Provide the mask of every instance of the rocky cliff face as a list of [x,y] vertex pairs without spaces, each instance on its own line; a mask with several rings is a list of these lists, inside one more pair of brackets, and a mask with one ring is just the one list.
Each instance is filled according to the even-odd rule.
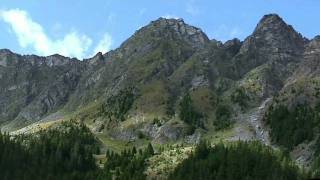
[[237,55],[233,59],[233,68],[236,75],[241,78],[245,77],[242,83],[245,86],[251,85],[252,86],[256,86],[258,91],[254,92],[251,89],[251,94],[260,98],[264,97],[272,96],[278,92],[283,86],[287,78],[290,77],[297,66],[304,59],[303,55],[305,51],[305,47],[309,41],[293,29],[292,25],[287,25],[277,14],[270,14],[263,17],[254,30],[253,34],[246,38]]
[[84,63],[77,60],[64,57],[59,55],[55,55],[46,57],[30,56],[21,56],[13,53],[8,50],[1,50],[0,55],[1,62],[0,69],[0,79],[1,83],[0,87],[1,91],[0,100],[0,121],[5,124],[9,122],[11,128],[20,127],[39,120],[46,115],[54,112],[63,106],[68,100],[69,95],[75,90],[81,75],[85,68]]

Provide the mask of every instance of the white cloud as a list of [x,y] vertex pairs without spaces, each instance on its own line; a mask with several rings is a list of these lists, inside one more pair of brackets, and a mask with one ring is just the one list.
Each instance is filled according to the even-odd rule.
[[141,10],[140,8],[139,15],[140,16],[142,16],[146,13],[147,9],[146,8],[142,8]]
[[95,54],[99,52],[105,53],[109,51],[111,49],[112,41],[112,37],[107,33],[106,33],[98,44],[94,49],[94,52],[93,53]]
[[179,19],[179,17],[175,15],[169,14],[165,14],[167,15],[162,16],[162,18],[171,19]]
[[196,3],[195,0],[188,0],[186,6],[186,12],[194,16],[199,14],[200,12],[199,8],[197,7],[195,3]]
[[[9,10],[4,10],[0,11],[0,19],[9,24],[12,30],[17,37],[19,45],[23,48],[32,48],[37,54],[42,55],[49,55],[57,53],[65,56],[74,57],[81,59],[88,55],[88,51],[92,44],[92,39],[84,34],[80,34],[76,31],[72,31],[60,39],[51,39],[45,32],[42,26],[36,22],[30,17],[26,11],[18,9],[11,9]],[[109,47],[104,50],[110,49],[111,45],[105,43],[101,45],[106,45]],[[99,46],[101,42],[97,45]]]

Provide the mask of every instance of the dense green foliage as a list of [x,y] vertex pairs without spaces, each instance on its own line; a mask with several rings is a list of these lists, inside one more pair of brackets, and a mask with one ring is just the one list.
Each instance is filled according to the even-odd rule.
[[270,134],[272,139],[272,140],[286,148],[286,149],[291,150],[297,145],[304,142],[308,142],[317,138],[314,148],[315,148],[314,158],[312,166],[311,171],[314,177],[320,177],[320,138],[316,136],[317,132],[319,131],[320,125],[320,106],[319,102],[313,109],[309,105],[303,104],[298,105],[290,110],[286,106],[282,105],[271,106],[268,111],[266,115],[266,123],[270,126],[271,130]]
[[116,120],[124,121],[126,113],[130,110],[134,102],[135,98],[135,96],[133,92],[133,88],[125,88],[127,89],[120,90],[120,92],[116,95],[114,95],[108,98],[107,102],[101,106],[101,113],[105,116],[109,118],[111,120],[115,119]]
[[225,180],[252,180],[271,180],[275,180],[288,179],[286,180],[304,179],[304,176],[294,164],[283,155],[274,151],[269,147],[263,145],[257,142],[238,142],[228,146],[221,144],[211,147],[206,143],[203,142],[196,148],[195,153],[181,163],[170,176],[169,179],[177,180],[181,179],[186,180],[200,179]]
[[319,179],[320,175],[320,157],[318,154],[318,158],[317,156],[313,162],[311,172],[312,170],[312,176],[314,177],[318,177]]
[[130,150],[124,150],[119,154],[108,151],[106,155],[107,160],[103,169],[99,169],[96,165],[93,155],[98,153],[99,149],[97,141],[86,126],[82,124],[65,123],[59,128],[41,132],[35,136],[18,136],[13,138],[8,135],[4,135],[0,134],[0,177],[5,180],[36,179],[64,179],[68,180],[73,179],[104,179],[145,179],[144,171],[146,166],[146,159],[155,154],[153,148],[150,143],[145,150],[140,149],[138,151],[134,148]]
[[224,129],[230,127],[231,123],[231,111],[229,106],[225,105],[219,105],[216,110],[216,114],[215,112],[216,117],[213,123],[215,127],[217,130]]
[[[141,149],[137,150],[135,147],[129,150],[125,150],[118,154],[110,151],[106,152],[106,161],[102,170],[95,165],[93,154],[98,153],[98,146],[97,141],[85,125],[81,124],[65,123],[61,127],[38,133],[36,136],[18,136],[13,138],[8,135],[0,135],[0,173],[1,179],[7,180],[24,179],[86,179],[99,179],[103,180],[114,179],[146,179],[144,172],[146,168],[146,162],[148,158],[154,155],[154,149],[150,143],[145,150]],[[249,143],[245,142],[239,142],[228,146],[221,144],[211,147],[206,143],[200,143],[193,154],[174,170],[168,179],[278,179],[302,179],[303,176],[297,167],[293,165],[291,161],[278,152],[274,152],[271,148],[267,147],[256,142]],[[315,176],[320,174],[315,168]]]
[[307,105],[300,105],[296,106],[293,110],[289,111],[287,107],[282,105],[278,105],[274,107],[271,106],[266,116],[266,123],[271,127],[271,133],[270,133],[272,140],[290,150],[295,146],[305,141],[309,141],[313,139],[314,135],[314,128],[316,124],[318,118],[319,118],[315,110],[311,108]]
[[231,101],[235,103],[238,103],[241,108],[243,109],[247,107],[248,106],[248,102],[250,99],[248,95],[246,93],[244,88],[237,88],[233,94],[231,96]]
[[138,152],[135,147],[130,150],[125,150],[120,153],[121,154],[114,153],[109,151],[106,153],[107,161],[104,166],[103,172],[99,174],[99,179],[117,179],[121,180],[123,179],[142,180],[146,178],[145,174],[144,173],[146,166],[146,162],[145,164],[146,159],[153,155],[154,153],[153,147],[150,143],[144,151],[140,148]]
[[90,174],[96,167],[92,154],[98,150],[98,145],[94,137],[86,126],[81,124],[64,123],[60,130],[54,129],[40,132],[37,136],[32,136],[26,137],[20,136],[13,138],[7,135],[0,135],[0,174],[2,179],[75,179],[84,178]]
[[319,136],[315,144],[315,150],[314,157],[316,158],[314,158],[311,171],[313,172],[313,176],[316,177],[320,177],[320,138]]
[[183,98],[180,103],[179,109],[180,107],[179,115],[180,119],[190,125],[194,127],[203,127],[203,124],[201,120],[203,117],[203,115],[195,110],[194,106],[193,108],[193,103],[191,97],[189,93],[187,93]]

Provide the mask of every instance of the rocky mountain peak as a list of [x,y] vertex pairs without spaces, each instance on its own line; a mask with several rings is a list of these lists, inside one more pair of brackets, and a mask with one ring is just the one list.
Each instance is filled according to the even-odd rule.
[[88,60],[89,64],[96,65],[103,61],[104,61],[104,57],[102,53],[103,52],[98,52],[95,56],[89,59]]
[[264,16],[263,16],[259,23],[258,24],[255,30],[255,32],[260,31],[276,30],[280,28],[287,28],[288,26],[280,16],[276,14],[269,14]]
[[156,20],[151,22],[151,24],[163,23],[161,24],[165,26],[168,25],[172,25],[177,24],[186,25],[183,19],[181,18],[167,18],[161,17]]
[[[18,55],[7,49],[0,49],[0,66],[6,67],[7,66],[11,63],[16,63],[17,61]],[[8,62],[9,58],[11,61],[12,62]]]
[[270,14],[263,16],[263,17],[260,21],[256,27],[254,31],[253,36],[265,38],[265,40],[270,40],[274,39],[283,40],[294,43],[299,46],[303,44],[307,41],[306,40],[300,33],[296,32],[294,28],[290,25],[287,24],[279,15],[275,14]]
[[234,39],[226,41],[223,45],[228,48],[229,47],[237,46],[241,46],[241,41],[239,39],[235,38]]
[[193,26],[191,26],[185,23],[183,19],[173,19],[159,18],[158,20],[151,22],[150,26],[152,26],[159,29],[160,30],[164,29],[168,29],[172,30],[175,34],[181,36],[179,37],[185,38],[189,40],[197,46],[201,46],[204,44],[209,42],[209,41],[208,37],[204,34],[200,28],[197,28]]
[[172,19],[160,18],[145,26],[140,29],[130,38],[122,45],[125,45],[132,40],[142,38],[148,40],[152,39],[167,40],[182,40],[188,43],[195,48],[203,47],[205,44],[210,42],[209,38],[206,35],[200,28],[197,28],[193,26],[186,24],[183,19]]
[[55,55],[47,56],[46,59],[46,64],[49,66],[60,66],[68,64],[73,59],[68,58],[58,54],[53,54]]
[[0,55],[11,54],[13,54],[13,52],[8,49],[0,49]]
[[104,58],[102,52],[99,52],[92,58],[96,59],[100,59],[100,60]]
[[320,53],[320,36],[317,36],[315,37],[308,43],[306,53]]
[[154,21],[153,21],[147,26],[145,27],[153,27],[159,29],[163,29],[167,28],[171,29],[180,34],[185,35],[193,35],[198,33],[202,33],[202,31],[198,28],[191,26],[185,23],[183,19],[172,19],[162,18],[162,17],[158,19]]
[[241,47],[242,43],[239,39],[235,38],[234,39],[227,41],[223,44],[224,48],[233,54],[239,53],[238,52]]
[[300,33],[296,32],[292,26],[287,24],[281,17],[276,14],[268,14],[263,17],[257,25],[252,35],[245,40],[240,52],[245,52],[252,48],[256,49],[262,46],[269,49],[268,51],[272,53],[277,53],[282,52],[289,53],[300,54],[304,51],[304,47],[308,40],[303,37]]
[[[120,48],[116,49],[114,54],[118,57],[130,57],[145,54],[158,48],[161,43],[164,48],[167,44],[175,45],[181,47],[181,46],[177,44],[183,44],[191,49],[195,51],[202,48],[211,42],[204,32],[201,31],[201,29],[195,27],[187,24],[181,19],[173,19],[159,18],[158,20],[152,21],[147,25],[141,28],[134,33],[135,34],[121,44]],[[128,62],[131,58],[127,58]]]
[[315,40],[319,41],[320,39],[320,35],[315,36],[313,39],[314,40]]

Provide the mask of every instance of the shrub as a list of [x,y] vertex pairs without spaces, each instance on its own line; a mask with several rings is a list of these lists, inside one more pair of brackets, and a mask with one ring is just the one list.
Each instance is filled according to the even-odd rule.
[[232,123],[231,118],[231,111],[229,106],[225,105],[218,105],[218,106],[216,110],[216,114],[215,112],[216,117],[213,123],[215,127],[217,130],[224,129],[230,127],[231,123]]
[[203,127],[201,120],[203,117],[203,115],[201,113],[197,112],[193,106],[193,103],[191,97],[189,93],[187,93],[183,98],[180,103],[180,111],[179,116],[181,120],[192,126],[197,127]]
[[134,89],[131,87],[124,89],[119,91],[119,93],[108,98],[107,102],[102,105],[101,107],[100,114],[107,117],[111,120],[116,119],[114,120],[123,121],[126,119],[125,116],[127,113],[131,108],[133,104],[135,99],[135,95],[133,91]]
[[233,94],[231,96],[231,101],[235,103],[238,103],[241,108],[244,109],[248,106],[248,102],[250,99],[250,98],[246,93],[244,88],[237,88]]

